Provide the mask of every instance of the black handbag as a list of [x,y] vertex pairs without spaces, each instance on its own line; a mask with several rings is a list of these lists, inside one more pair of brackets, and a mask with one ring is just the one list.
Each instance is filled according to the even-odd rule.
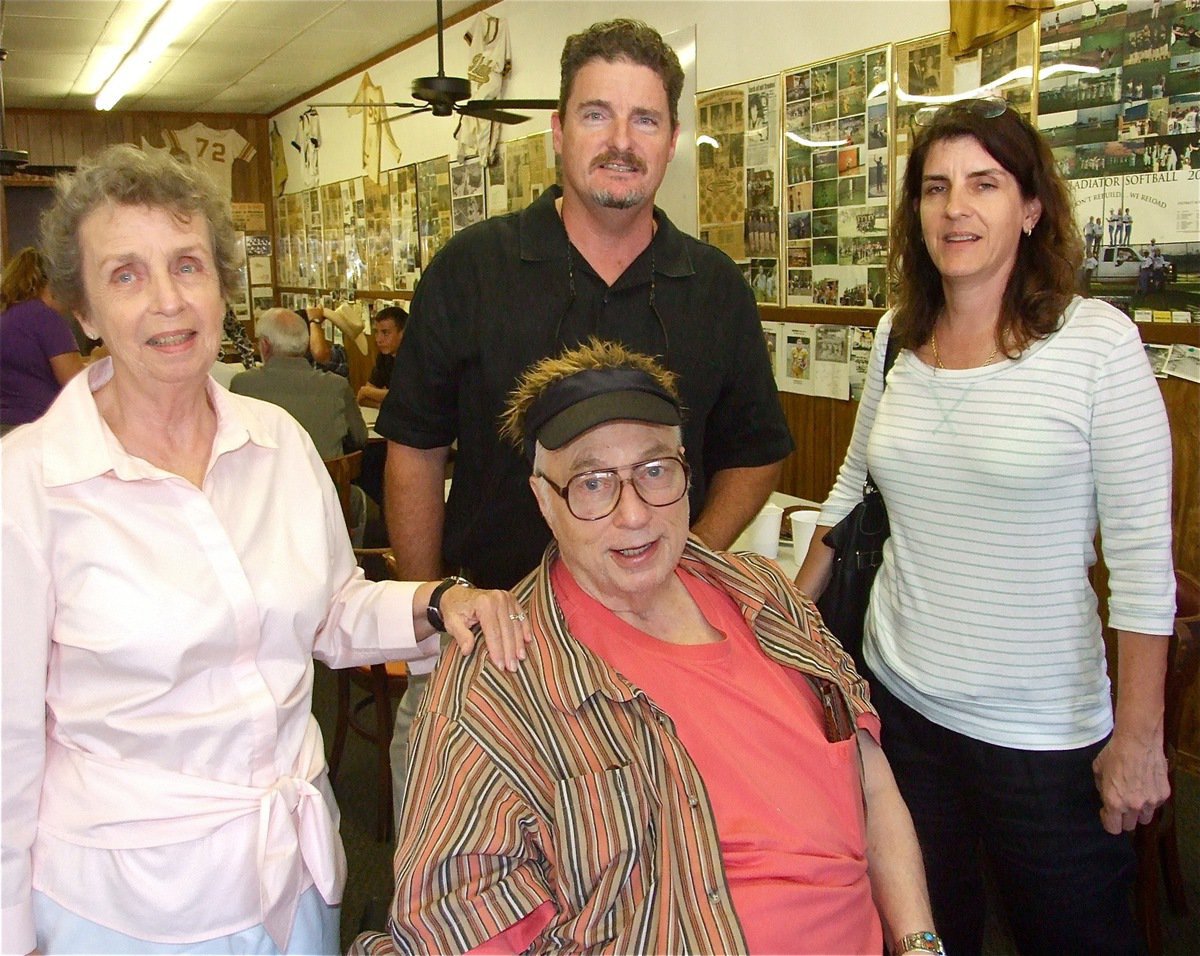
[[[816,605],[826,625],[854,660],[857,668],[865,677],[868,673],[863,658],[863,638],[864,620],[874,579],[881,563],[883,546],[891,531],[885,502],[868,471],[864,483],[862,500],[840,521],[825,534],[822,542],[834,551],[831,577]],[[898,350],[890,336],[884,360],[883,378],[884,386]]]

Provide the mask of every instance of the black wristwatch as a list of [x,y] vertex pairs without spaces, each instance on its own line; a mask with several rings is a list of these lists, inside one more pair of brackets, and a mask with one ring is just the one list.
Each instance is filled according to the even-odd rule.
[[440,602],[444,593],[454,586],[472,587],[471,583],[466,579],[460,576],[449,576],[436,586],[428,601],[426,615],[429,622],[437,631],[445,631],[445,622],[440,611]]

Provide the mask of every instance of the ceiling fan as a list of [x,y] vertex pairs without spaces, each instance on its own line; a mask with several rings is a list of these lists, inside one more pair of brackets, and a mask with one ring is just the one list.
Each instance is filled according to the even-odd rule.
[[[509,111],[513,109],[534,110],[557,109],[557,101],[550,99],[491,99],[471,100],[471,81],[463,77],[446,76],[444,69],[444,36],[442,0],[437,0],[437,29],[438,73],[434,76],[416,78],[412,83],[412,96],[417,102],[392,102],[379,105],[409,110],[404,113],[384,119],[380,122],[387,123],[421,113],[429,112],[436,116],[450,116],[455,113],[506,124],[526,122],[530,117]],[[309,108],[362,106],[362,103],[312,103]]]

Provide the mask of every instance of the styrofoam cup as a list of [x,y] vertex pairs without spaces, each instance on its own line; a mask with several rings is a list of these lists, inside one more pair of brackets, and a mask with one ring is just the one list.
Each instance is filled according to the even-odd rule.
[[766,557],[774,559],[778,557],[780,529],[781,531],[783,508],[769,501],[762,509],[751,524],[749,531],[749,549]]
[[797,510],[790,514],[794,559],[798,565],[802,563],[807,552],[820,514],[819,510]]

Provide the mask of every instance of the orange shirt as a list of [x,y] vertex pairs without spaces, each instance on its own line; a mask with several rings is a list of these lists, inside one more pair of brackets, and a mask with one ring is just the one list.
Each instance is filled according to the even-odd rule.
[[710,624],[725,635],[718,644],[678,645],[662,642],[629,625],[584,593],[559,561],[552,571],[554,589],[573,635],[641,689],[674,720],[679,737],[704,780],[717,825],[723,862],[734,905],[752,953],[858,953],[882,951],[882,932],[867,876],[865,825],[856,742],[853,738],[833,744],[825,739],[821,705],[802,674],[779,666],[764,655],[733,600],[715,587],[687,573],[676,572]]

